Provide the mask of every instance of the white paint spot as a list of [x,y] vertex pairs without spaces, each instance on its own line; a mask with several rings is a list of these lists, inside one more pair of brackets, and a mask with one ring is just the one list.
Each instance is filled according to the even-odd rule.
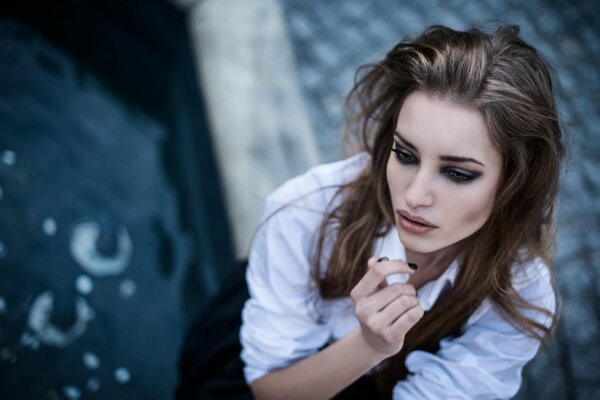
[[29,348],[33,350],[38,350],[40,346],[40,341],[37,337],[26,331],[22,334],[20,338],[20,342],[23,347]]
[[131,280],[127,279],[127,280],[122,281],[119,287],[119,292],[122,298],[129,298],[133,296],[136,292],[137,290],[137,286],[135,282]]
[[74,386],[72,386],[68,385],[63,388],[63,392],[66,397],[71,400],[77,400],[81,398],[81,393],[80,389]]
[[14,165],[16,161],[17,157],[16,153],[14,151],[10,150],[7,150],[3,151],[0,157],[1,158],[3,163],[7,165]]
[[53,236],[55,235],[57,230],[57,226],[56,221],[52,218],[49,217],[43,220],[43,230],[45,234],[49,236]]
[[87,295],[91,293],[93,289],[93,283],[90,277],[89,277],[85,275],[80,275],[76,280],[76,287],[79,293],[84,294],[82,295]]
[[104,276],[117,275],[123,272],[128,265],[131,257],[133,244],[127,230],[123,227],[117,232],[118,252],[114,257],[108,257],[104,256],[98,252],[96,246],[97,240],[100,234],[100,227],[98,223],[94,222],[86,222],[76,226],[71,237],[70,246],[71,254],[81,267],[94,276]]
[[7,305],[6,300],[2,297],[0,297],[0,314],[6,312],[7,309]]
[[89,321],[94,318],[94,312],[83,297],[78,297],[75,304],[76,314],[76,322],[68,329],[64,330],[55,325],[50,322],[52,317],[54,297],[51,291],[46,291],[37,296],[34,300],[29,312],[27,323],[29,328],[38,336],[42,343],[62,348],[66,347],[76,339],[83,335],[87,329]]
[[[87,319],[90,320],[94,318],[95,317],[95,313],[93,309],[92,308],[88,306],[87,308],[83,308],[81,311],[81,313],[82,317]],[[80,299],[83,300],[83,298]],[[87,303],[86,304],[87,306]]]
[[87,382],[87,387],[89,390],[94,392],[99,390],[100,386],[100,381],[96,378],[89,378]]
[[115,380],[120,383],[125,383],[129,382],[130,378],[130,373],[127,368],[121,367],[120,367],[115,370],[114,376],[115,374]]
[[3,242],[1,240],[0,243],[0,258],[3,258],[6,254],[6,248]]
[[83,362],[86,367],[90,369],[96,369],[100,366],[100,361],[98,357],[94,354],[90,352],[85,352],[83,355]]

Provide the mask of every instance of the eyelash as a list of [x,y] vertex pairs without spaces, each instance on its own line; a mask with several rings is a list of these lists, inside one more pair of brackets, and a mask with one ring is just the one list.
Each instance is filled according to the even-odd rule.
[[[480,174],[475,174],[463,172],[455,169],[451,169],[445,168],[443,173],[453,182],[460,184],[466,184],[471,182],[475,180]],[[395,143],[395,147],[392,148],[392,152],[394,152],[397,160],[400,164],[407,165],[413,165],[418,164],[418,159],[411,153],[407,150],[403,148],[397,143]]]

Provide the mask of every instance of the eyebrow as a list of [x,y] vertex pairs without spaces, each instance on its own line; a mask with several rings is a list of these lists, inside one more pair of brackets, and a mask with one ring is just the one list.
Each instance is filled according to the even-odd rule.
[[[480,165],[485,167],[485,165],[479,161],[475,159],[467,157],[454,156],[450,155],[442,155],[438,158],[443,161],[464,162],[472,162]],[[399,131],[395,131],[394,137],[395,136],[408,147],[417,152],[419,152],[415,145],[402,136]]]

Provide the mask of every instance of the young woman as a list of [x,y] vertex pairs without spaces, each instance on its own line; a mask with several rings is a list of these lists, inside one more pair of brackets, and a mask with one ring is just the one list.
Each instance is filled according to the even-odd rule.
[[518,391],[523,366],[535,356],[540,344],[549,338],[555,323],[556,304],[550,261],[553,243],[552,218],[563,148],[549,68],[537,51],[518,37],[518,28],[503,25],[490,35],[477,30],[461,32],[435,25],[413,40],[398,43],[381,62],[362,68],[348,101],[355,114],[348,133],[360,150],[346,160],[320,166],[284,184],[267,199],[263,222],[254,239],[246,275],[250,296],[243,309],[240,337],[245,378],[256,399],[289,399],[356,398],[356,380],[376,387],[381,398],[406,399],[476,399],[509,398]]

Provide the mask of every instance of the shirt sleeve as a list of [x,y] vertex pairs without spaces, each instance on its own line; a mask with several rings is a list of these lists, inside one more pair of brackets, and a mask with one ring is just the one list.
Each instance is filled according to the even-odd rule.
[[[397,383],[393,390],[393,399],[432,399],[436,398],[453,399],[504,399],[513,397],[517,392],[521,383],[521,375],[524,365],[534,357],[538,350],[540,343],[511,324],[486,300],[467,323],[467,327],[462,336],[441,340],[439,351],[435,354],[422,351],[415,351],[409,354],[405,363],[410,375],[404,380]],[[518,290],[521,296],[529,302],[554,313],[556,305],[554,293],[547,268],[538,266],[534,269],[539,273],[536,280]],[[549,327],[551,319],[543,313],[528,310],[523,314]],[[476,320],[469,325],[474,316]]]
[[300,201],[294,201],[298,196],[295,189],[300,182],[290,182],[267,199],[262,223],[255,236],[249,257],[249,262],[246,274],[250,296],[243,308],[240,335],[242,347],[241,358],[245,364],[244,371],[245,378],[248,384],[265,375],[270,371],[288,366],[316,352],[328,342],[331,330],[327,322],[318,322],[317,315],[308,298],[310,286],[310,257],[314,234],[323,215],[318,209],[318,193],[313,195],[312,199],[305,198]]

